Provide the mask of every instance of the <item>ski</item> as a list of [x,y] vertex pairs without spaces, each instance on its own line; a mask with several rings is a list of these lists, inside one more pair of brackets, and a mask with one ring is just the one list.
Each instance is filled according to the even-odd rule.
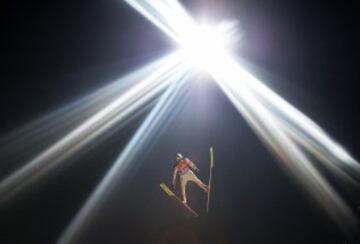
[[206,211],[209,212],[210,202],[211,185],[212,179],[212,170],[214,166],[214,151],[212,147],[210,147],[210,167],[209,172],[210,170],[209,174],[208,189],[207,200]]
[[160,183],[160,188],[165,192],[167,196],[169,196],[172,201],[182,209],[189,215],[193,217],[198,217],[199,215],[191,208],[186,204],[181,201],[175,194],[175,193],[171,191],[169,187],[164,183]]

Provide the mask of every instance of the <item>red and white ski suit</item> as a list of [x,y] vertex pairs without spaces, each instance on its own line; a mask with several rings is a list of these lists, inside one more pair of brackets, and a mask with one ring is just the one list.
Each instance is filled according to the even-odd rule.
[[207,186],[199,179],[196,176],[190,168],[194,169],[194,170],[198,171],[198,169],[192,161],[187,158],[181,158],[177,163],[174,169],[173,176],[173,186],[175,186],[177,173],[178,175],[179,173],[180,184],[182,199],[183,203],[187,203],[186,192],[186,185],[188,181],[192,181],[194,182],[201,188],[206,192],[207,190]]

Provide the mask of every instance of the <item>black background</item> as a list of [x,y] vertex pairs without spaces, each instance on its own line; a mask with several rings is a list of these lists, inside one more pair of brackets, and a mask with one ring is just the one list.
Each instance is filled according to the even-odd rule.
[[[129,170],[129,176],[121,181],[99,216],[82,239],[83,243],[334,243],[351,242],[298,188],[271,157],[214,82],[207,80],[203,82],[195,81],[173,120],[135,164],[140,166]],[[5,137],[8,133],[105,85],[111,81],[175,48],[169,39],[124,2],[112,0],[96,1],[65,1],[12,1],[4,5],[3,12],[5,27],[3,34],[0,99],[1,117],[0,135]],[[258,67],[256,75],[285,98],[318,123],[355,156],[359,158],[358,76],[359,32],[358,15],[355,1],[188,1],[183,2],[194,15],[203,16],[207,11],[215,19],[237,19],[244,34],[238,49],[239,55]],[[0,208],[1,243],[52,243],[58,238],[110,166],[144,117],[140,116],[137,120],[107,140],[71,161],[63,168]],[[198,163],[201,170],[200,178],[207,179],[207,159],[209,145],[215,146],[216,158],[212,212],[207,216],[203,211],[205,198],[199,190],[190,186],[189,203],[202,215],[197,220],[188,219],[167,200],[157,186],[160,181],[169,181],[175,153],[181,152]],[[10,158],[1,161],[2,176],[14,169]],[[348,200],[352,207],[359,205],[359,196]]]

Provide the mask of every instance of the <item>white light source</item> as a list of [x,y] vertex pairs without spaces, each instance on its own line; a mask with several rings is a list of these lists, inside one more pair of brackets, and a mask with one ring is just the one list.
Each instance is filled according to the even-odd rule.
[[185,56],[191,64],[193,66],[204,70],[211,73],[213,70],[217,70],[219,65],[223,65],[222,64],[221,60],[224,60],[228,55],[228,50],[233,42],[233,38],[229,27],[233,28],[233,25],[223,24],[212,27],[207,25],[194,25],[189,28],[184,32],[182,33],[181,42],[182,49]]

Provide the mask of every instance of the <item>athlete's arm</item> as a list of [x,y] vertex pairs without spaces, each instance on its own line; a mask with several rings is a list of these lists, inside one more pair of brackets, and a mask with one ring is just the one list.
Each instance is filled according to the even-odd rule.
[[191,160],[187,159],[189,166],[193,169],[198,172],[200,171],[197,167]]
[[172,181],[172,185],[173,191],[175,188],[176,183],[177,171],[178,171],[176,167],[174,167],[173,176]]

